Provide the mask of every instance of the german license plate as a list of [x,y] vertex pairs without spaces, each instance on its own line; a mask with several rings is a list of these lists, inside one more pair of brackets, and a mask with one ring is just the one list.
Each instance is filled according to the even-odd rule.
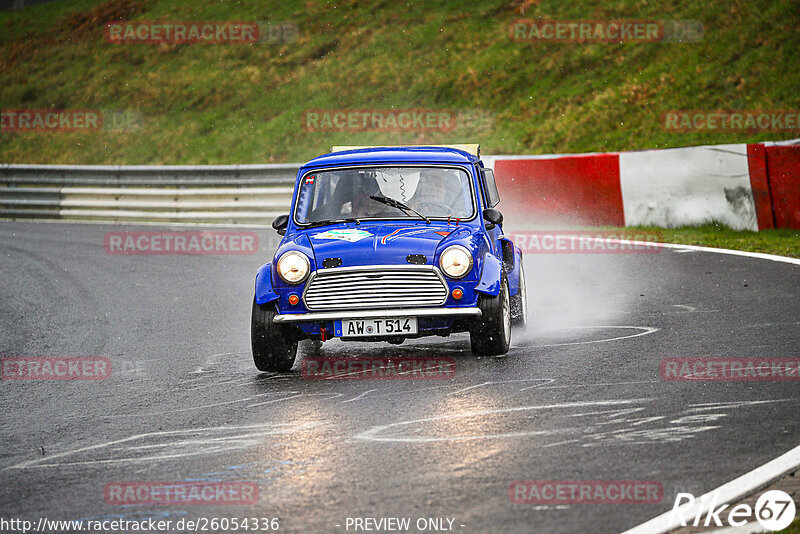
[[418,332],[417,327],[417,317],[407,317],[405,318],[388,318],[353,320],[347,320],[335,321],[335,336],[340,337],[364,337],[394,335],[416,334]]

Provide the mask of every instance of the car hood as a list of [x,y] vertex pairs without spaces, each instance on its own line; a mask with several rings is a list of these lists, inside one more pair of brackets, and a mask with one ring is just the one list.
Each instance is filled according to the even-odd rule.
[[427,264],[432,264],[438,244],[455,230],[464,228],[442,222],[434,221],[429,225],[425,223],[375,223],[363,222],[358,225],[351,223],[334,225],[312,229],[307,231],[314,252],[317,269],[322,269],[327,259],[330,266],[395,265],[408,264],[407,257],[412,254],[425,256]]

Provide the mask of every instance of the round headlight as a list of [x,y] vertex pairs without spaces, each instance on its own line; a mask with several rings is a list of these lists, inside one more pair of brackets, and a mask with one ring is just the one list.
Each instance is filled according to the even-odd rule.
[[302,253],[295,251],[290,251],[283,254],[277,262],[277,270],[280,277],[286,282],[290,284],[297,284],[303,281],[308,276],[310,268],[309,259]]
[[454,245],[445,249],[440,258],[440,265],[445,274],[452,278],[460,278],[464,276],[471,270],[473,263],[473,259],[471,254],[465,247],[458,245]]

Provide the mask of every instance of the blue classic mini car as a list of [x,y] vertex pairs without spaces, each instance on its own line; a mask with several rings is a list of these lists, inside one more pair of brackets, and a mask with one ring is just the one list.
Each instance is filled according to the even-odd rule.
[[336,337],[344,341],[385,341],[398,344],[409,338],[469,331],[474,355],[502,355],[509,350],[512,324],[525,326],[527,310],[521,250],[502,234],[503,215],[495,209],[500,200],[493,173],[480,162],[478,145],[448,146],[360,147],[334,147],[330,153],[311,160],[298,171],[290,215],[280,215],[271,225],[284,236],[272,260],[257,270],[251,329],[252,352],[257,369],[264,371],[288,371],[294,364],[299,340],[310,339],[318,343]]

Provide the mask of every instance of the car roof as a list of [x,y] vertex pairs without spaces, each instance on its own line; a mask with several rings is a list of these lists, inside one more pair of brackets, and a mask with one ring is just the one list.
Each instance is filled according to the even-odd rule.
[[447,147],[431,146],[417,146],[413,147],[374,147],[346,150],[324,154],[309,161],[303,167],[312,167],[369,164],[382,163],[426,163],[467,164],[479,161],[478,157],[461,150]]

